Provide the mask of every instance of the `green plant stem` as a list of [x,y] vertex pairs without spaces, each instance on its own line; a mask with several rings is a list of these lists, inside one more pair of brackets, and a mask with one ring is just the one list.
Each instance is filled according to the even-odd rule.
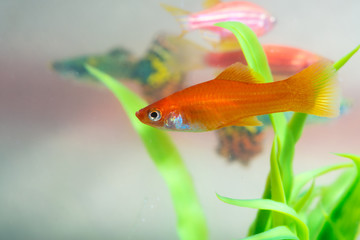
[[153,128],[141,123],[135,116],[136,111],[146,106],[147,103],[120,83],[106,74],[90,66],[86,65],[86,69],[95,77],[105,84],[119,100],[128,116],[130,121],[142,140],[152,160],[165,181],[170,192],[177,217],[177,228],[180,239],[185,240],[206,240],[208,236],[205,217],[199,202],[197,198],[191,177],[184,164],[175,146],[166,132]]
[[[248,232],[248,236],[250,236],[266,231],[270,218],[271,213],[269,210],[265,210],[259,209],[258,211],[255,219],[251,225]],[[262,197],[262,199],[271,199],[271,181],[270,174],[269,172],[266,182],[264,191]]]

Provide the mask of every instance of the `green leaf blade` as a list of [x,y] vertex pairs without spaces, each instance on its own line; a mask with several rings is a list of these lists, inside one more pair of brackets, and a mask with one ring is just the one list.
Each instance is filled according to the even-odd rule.
[[[237,38],[244,55],[249,66],[251,68],[258,74],[263,77],[264,82],[272,82],[273,80],[272,76],[267,60],[266,56],[262,47],[253,31],[247,26],[239,22],[221,22],[214,25],[225,28],[231,31]],[[285,134],[285,130],[287,123],[287,121],[283,113],[274,113],[269,115],[277,138],[279,139],[278,144],[278,150],[279,152],[284,143]],[[266,229],[267,224],[270,220],[270,215],[268,211],[260,210],[259,211],[249,231],[249,234],[255,234],[261,232]],[[279,182],[279,179],[271,179],[271,176],[265,188],[263,198],[271,197],[271,181],[275,182]],[[281,198],[280,194],[281,190],[279,188],[276,194],[276,198]],[[278,170],[282,172],[281,165]]]
[[351,185],[341,198],[337,205],[334,209],[329,216],[331,221],[326,222],[320,235],[321,237],[325,237],[329,239],[333,236],[339,237],[339,235],[345,239],[355,239],[360,222],[360,156],[349,154],[337,154],[337,155],[351,159],[354,162],[356,171],[356,176]]
[[[271,187],[272,185],[271,192],[271,199],[278,202],[285,203],[286,203],[286,198],[283,186],[283,184],[278,161],[276,152],[277,150],[277,143],[276,139],[275,139],[272,147],[270,161],[271,170],[270,171]],[[272,213],[272,220],[273,218],[272,226],[275,227],[279,226],[284,225],[285,221],[285,220],[282,214],[276,213]]]
[[255,34],[249,27],[242,23],[238,22],[234,22],[228,21],[230,22],[224,22],[216,23],[215,26],[223,27],[231,31],[235,35],[238,40],[245,57],[248,64],[254,71],[258,73],[264,78],[265,82],[272,82],[273,80],[269,65],[268,65],[266,56],[261,45],[260,44]]
[[360,45],[358,45],[358,46],[345,56],[335,63],[334,62],[333,66],[336,70],[337,72],[353,55],[360,49]]
[[95,77],[107,86],[118,99],[128,116],[130,121],[142,140],[149,154],[158,170],[164,179],[169,189],[172,199],[177,217],[177,228],[180,239],[189,240],[195,240],[199,239],[204,240],[208,238],[205,216],[196,195],[192,180],[176,148],[167,133],[141,123],[135,116],[136,111],[146,106],[147,103],[119,82],[108,75],[90,66],[85,65],[86,69]]
[[309,238],[309,234],[307,225],[302,221],[298,215],[295,210],[285,204],[271,200],[267,199],[252,199],[248,200],[234,199],[221,196],[217,193],[217,197],[222,201],[226,203],[238,206],[243,207],[258,209],[269,210],[284,214],[285,215],[291,218],[296,224],[298,231],[300,240],[301,239],[308,240]]
[[244,240],[279,240],[283,239],[292,240],[292,239],[297,240],[299,239],[297,235],[292,232],[285,226],[279,226],[264,232],[251,236],[241,239]]
[[319,235],[322,230],[324,225],[328,220],[328,215],[335,209],[341,198],[349,188],[353,181],[355,176],[355,173],[353,168],[345,170],[330,186],[322,187],[320,193],[321,197],[317,205],[307,215],[307,219],[308,225],[310,229],[310,235],[311,239],[318,239]]
[[338,163],[340,164],[335,164],[311,170],[311,171],[304,172],[299,174],[295,177],[294,186],[292,190],[290,201],[293,202],[299,194],[302,188],[309,182],[313,179],[314,179],[327,173],[337,170],[345,168],[353,167],[353,164],[349,163]]
[[[267,60],[265,53],[254,32],[246,25],[242,23],[238,22],[233,22],[229,21],[225,22],[216,23],[215,26],[223,27],[231,31],[235,36],[238,40],[247,62],[250,67],[257,73],[262,76],[265,82],[273,82],[273,78]],[[283,113],[273,113],[275,114],[270,114],[270,118],[273,125],[275,131],[279,137],[282,142],[284,133],[284,128],[287,122],[285,117]]]

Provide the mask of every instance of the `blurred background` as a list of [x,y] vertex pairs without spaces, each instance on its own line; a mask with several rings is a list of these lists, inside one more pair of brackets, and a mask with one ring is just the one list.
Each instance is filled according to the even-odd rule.
[[[127,48],[137,56],[143,55],[156,34],[163,32],[180,34],[181,30],[174,17],[159,6],[161,2],[173,5],[194,12],[202,9],[201,1],[149,0],[57,1],[51,0],[23,1],[19,0],[0,0],[0,239],[177,239],[175,215],[168,190],[119,104],[107,89],[90,84],[83,84],[67,80],[53,71],[50,66],[53,61],[88,54],[105,52],[114,47],[121,46]],[[170,133],[180,152],[191,174],[208,222],[211,239],[231,239],[244,237],[256,211],[227,205],[217,199],[215,193],[230,197],[248,199],[261,197],[269,167],[269,154],[273,133],[270,127],[265,133],[264,150],[246,166],[228,161],[216,153],[216,138],[214,132],[200,133]],[[260,39],[261,43],[290,45],[308,50],[333,60],[338,60],[360,43],[360,1],[318,0],[288,1],[284,0],[264,1],[253,1],[266,9],[278,19],[273,30]],[[353,103],[347,114],[328,123],[307,126],[297,148],[294,165],[295,171],[299,172],[345,160],[330,154],[334,152],[360,153],[360,70],[360,56],[358,52],[339,72],[343,95]],[[210,69],[194,70],[188,74],[189,81],[204,81],[212,78],[214,72]],[[205,45],[198,32],[192,32],[185,37]],[[136,84],[126,84],[135,91],[141,92]],[[329,179],[321,178],[325,183]]]

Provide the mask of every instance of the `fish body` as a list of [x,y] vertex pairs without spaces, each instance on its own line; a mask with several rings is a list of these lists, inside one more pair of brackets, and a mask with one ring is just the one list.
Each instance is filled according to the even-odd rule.
[[266,55],[269,63],[271,63],[271,70],[273,74],[292,75],[301,71],[306,68],[312,64],[321,60],[325,60],[326,59],[309,51],[298,48],[288,46],[274,45],[264,45],[263,48]]
[[97,81],[84,67],[85,63],[109,74],[118,79],[124,80],[128,80],[132,79],[148,85],[160,85],[169,81],[174,81],[173,75],[183,74],[188,71],[204,67],[204,55],[208,50],[184,38],[180,38],[177,36],[163,33],[157,35],[149,47],[147,51],[142,57],[137,59],[130,51],[122,47],[115,48],[107,52],[98,54],[78,56],[68,59],[64,59],[56,61],[51,64],[53,69],[58,73],[66,77],[70,77],[83,80],[90,80]]
[[[326,59],[316,54],[302,49],[289,46],[277,45],[273,45],[269,44],[267,45],[263,45],[263,49],[268,61],[269,66],[271,70],[274,75],[290,76],[296,74],[317,61]],[[244,55],[240,48],[236,50],[221,52],[209,52],[205,57],[205,61],[209,66],[216,67],[220,67],[225,68],[236,62],[240,62],[246,65],[246,60]]]
[[93,66],[103,71],[111,74],[115,77],[120,78],[130,78],[133,70],[135,66],[135,60],[133,55],[127,50],[123,48],[117,48],[103,54],[91,55],[86,55],[69,59],[63,60],[59,60],[52,63],[52,68],[57,72],[66,77],[73,77],[78,79],[85,80],[97,81],[92,75],[88,73],[84,66],[86,64]]
[[258,126],[262,124],[255,116],[273,113],[291,111],[308,113],[320,116],[333,117],[338,115],[339,105],[335,72],[330,61],[322,61],[313,65],[299,73],[285,80],[271,83],[261,83],[261,78],[256,76],[249,68],[239,62],[224,70],[216,79],[195,85],[175,93],[138,111],[136,115],[141,122],[154,127],[171,130],[198,132],[215,130],[227,126]]
[[222,37],[233,37],[233,34],[229,30],[214,26],[215,23],[227,21],[236,21],[244,23],[252,29],[258,37],[259,36],[263,35],[272,29],[275,22],[275,18],[263,8],[253,3],[242,1],[234,1],[230,2],[221,2],[205,10],[193,13],[188,12],[168,5],[162,4],[163,7],[172,14],[176,16],[182,27],[185,32],[191,31],[199,29],[212,31],[218,34]]

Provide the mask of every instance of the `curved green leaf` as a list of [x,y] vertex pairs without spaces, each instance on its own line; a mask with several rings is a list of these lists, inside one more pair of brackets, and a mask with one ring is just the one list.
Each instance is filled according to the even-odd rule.
[[[256,215],[255,219],[252,223],[250,227],[248,232],[248,236],[263,232],[267,230],[271,219],[270,218],[271,212],[267,210],[259,210]],[[269,173],[268,175],[264,192],[262,196],[263,199],[271,199],[271,178]]]
[[296,143],[292,134],[288,129],[286,129],[282,147],[279,150],[279,160],[278,160],[281,167],[282,178],[285,194],[287,200],[289,200],[290,195],[293,183],[293,159],[295,151],[295,145]]
[[[278,202],[285,203],[286,203],[286,199],[281,175],[278,162],[277,153],[277,144],[276,137],[273,142],[272,151],[271,149],[270,164],[271,168],[270,172],[271,186],[271,199]],[[284,215],[277,213],[273,213],[272,216],[272,221],[273,219],[272,226],[275,227],[283,225],[284,225],[285,222]]]
[[298,174],[295,178],[294,185],[292,190],[291,197],[290,199],[291,203],[295,201],[301,190],[308,182],[315,178],[325,174],[332,171],[344,168],[353,167],[353,164],[349,163],[342,163],[338,164],[334,164],[329,166],[322,167],[309,171]]
[[348,154],[337,154],[337,155],[351,159],[354,163],[357,171],[356,176],[351,185],[342,197],[333,211],[329,215],[330,221],[326,222],[324,226],[322,231],[319,236],[324,239],[338,239],[339,233],[345,239],[355,239],[360,222],[360,156]]
[[293,207],[295,211],[299,213],[299,212],[303,210],[304,206],[308,205],[310,199],[311,201],[312,197],[313,196],[314,196],[315,182],[316,181],[313,181],[310,187],[302,197],[297,201],[296,202]]
[[280,148],[279,159],[279,163],[281,167],[282,171],[282,176],[284,188],[286,199],[289,202],[294,180],[293,171],[293,161],[295,150],[295,146],[301,135],[307,116],[307,114],[303,113],[299,113],[295,112],[286,127],[285,131],[285,135],[282,147]]
[[303,222],[295,211],[295,210],[283,203],[278,202],[268,199],[252,199],[248,200],[234,199],[221,196],[217,193],[217,197],[222,201],[226,203],[242,207],[245,207],[257,209],[269,210],[281,213],[290,217],[295,222],[297,227],[298,233],[300,239],[308,240],[309,239],[309,235],[308,228],[304,222]]
[[310,239],[318,239],[318,235],[322,230],[324,225],[327,220],[327,217],[333,210],[339,202],[341,198],[347,190],[353,181],[355,176],[354,168],[350,168],[343,172],[331,185],[326,187],[322,187],[320,193],[321,197],[318,203],[314,208],[314,209],[307,214],[307,219],[308,225],[310,229]]
[[[273,82],[272,75],[267,60],[265,53],[254,32],[246,25],[242,23],[238,22],[233,22],[229,21],[225,22],[216,23],[215,26],[223,27],[231,31],[235,35],[238,40],[247,62],[250,67],[257,73],[264,78],[264,82]],[[283,113],[275,113],[269,115],[273,125],[275,131],[280,138],[282,143],[285,127],[287,122],[285,117]]]
[[269,230],[265,232],[260,233],[255,235],[244,238],[241,240],[278,240],[285,239],[290,240],[294,239],[297,240],[299,239],[297,235],[292,232],[285,226],[280,226]]
[[[253,31],[247,26],[239,22],[221,22],[214,25],[225,28],[231,31],[235,35],[238,40],[247,62],[250,68],[251,68],[258,74],[264,78],[264,82],[272,82],[273,80],[266,56],[261,45]],[[283,113],[275,113],[269,115],[276,134],[276,138],[280,139],[279,140],[278,145],[278,150],[281,149],[284,142],[285,133],[285,129],[287,122],[285,117]],[[259,211],[250,229],[249,234],[253,234],[261,232],[267,227],[264,223],[268,223],[270,215],[267,211],[259,210]],[[264,190],[264,197],[270,197],[271,188],[271,178]],[[282,172],[281,166],[279,166],[280,172]]]
[[337,72],[353,55],[360,49],[360,45],[357,46],[357,47],[345,56],[335,63],[334,62],[333,66],[336,70]]
[[285,193],[284,192],[282,180],[278,162],[276,153],[277,153],[277,144],[276,138],[273,142],[272,151],[271,149],[270,164],[271,168],[270,172],[271,180],[271,187],[272,185],[271,192],[271,199],[279,202],[286,203]]
[[86,69],[95,77],[105,84],[119,100],[128,116],[134,128],[141,138],[149,154],[160,173],[164,179],[170,191],[177,216],[177,225],[178,233],[181,239],[197,240],[198,239],[207,239],[207,230],[205,218],[201,207],[197,198],[190,174],[188,172],[176,148],[167,133],[141,123],[135,116],[136,111],[146,106],[147,103],[119,82],[112,78],[108,75],[90,66],[85,65]]
[[301,136],[305,122],[307,118],[308,114],[295,112],[292,117],[288,124],[287,129],[287,131],[291,131],[295,144],[297,142]]
[[226,22],[219,22],[214,25],[225,28],[231,31],[235,35],[238,40],[245,57],[248,64],[255,72],[259,74],[264,78],[265,82],[272,82],[273,80],[269,65],[268,65],[266,56],[261,45],[258,40],[254,32],[246,25],[242,23],[238,22],[233,22],[230,21]]

